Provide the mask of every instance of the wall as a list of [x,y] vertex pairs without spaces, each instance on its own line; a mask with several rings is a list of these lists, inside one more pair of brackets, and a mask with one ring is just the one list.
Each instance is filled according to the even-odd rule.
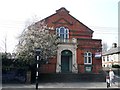
[[[116,54],[106,55],[103,56],[102,59],[102,67],[108,67],[112,67],[112,64],[118,64],[119,63],[120,65],[119,58],[119,54],[117,52]],[[103,59],[103,58],[105,58],[105,62]],[[105,65],[106,66],[104,66],[104,65]]]
[[[45,21],[48,26],[49,27],[53,27],[53,30],[50,31],[56,33],[55,28],[63,26],[64,27],[68,28],[70,30],[69,33],[69,37],[70,39],[75,38],[77,39],[77,50],[76,54],[78,67],[78,72],[83,73],[84,73],[84,55],[83,57],[84,52],[88,51],[92,52],[93,56],[92,59],[93,63],[92,61],[93,72],[97,73],[100,68],[101,68],[102,62],[101,57],[98,61],[94,56],[96,52],[101,52],[102,47],[101,42],[101,40],[99,39],[92,39],[92,37],[93,31],[85,25],[69,14],[69,12],[64,8],[60,8],[60,9],[56,11],[56,13],[42,20],[46,20]],[[52,72],[51,73],[55,72],[55,66],[57,61],[55,60],[50,63],[50,66],[49,63],[47,67],[47,65],[42,66],[46,68],[45,70],[48,72]],[[52,71],[50,71],[46,70],[48,69]],[[39,25],[39,21],[37,24]]]

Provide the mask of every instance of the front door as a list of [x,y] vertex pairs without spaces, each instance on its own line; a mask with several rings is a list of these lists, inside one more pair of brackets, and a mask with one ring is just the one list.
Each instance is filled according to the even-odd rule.
[[61,59],[62,59],[61,62],[61,71],[64,73],[69,72],[69,56],[62,56]]
[[71,67],[72,59],[72,53],[70,51],[66,50],[62,52],[61,59],[61,71],[62,73],[66,73],[71,72],[71,69],[72,65]]

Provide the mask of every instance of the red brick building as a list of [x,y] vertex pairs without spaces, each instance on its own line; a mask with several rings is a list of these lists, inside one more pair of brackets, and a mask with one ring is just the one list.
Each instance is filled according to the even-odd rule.
[[102,66],[102,61],[101,56],[98,55],[98,53],[100,53],[102,49],[101,40],[99,39],[92,39],[93,34],[93,30],[92,30],[81,22],[69,14],[69,11],[64,8],[60,8],[59,10],[56,10],[56,13],[44,19],[46,23],[49,27],[53,27],[54,28],[53,32],[54,30],[59,37],[60,37],[60,41],[58,45],[57,56],[51,60],[49,60],[48,64],[45,64],[41,66],[40,71],[42,73],[92,73],[98,73]]

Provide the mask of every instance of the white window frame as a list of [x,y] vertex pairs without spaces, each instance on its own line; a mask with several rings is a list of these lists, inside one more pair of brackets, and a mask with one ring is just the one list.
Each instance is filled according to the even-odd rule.
[[[64,27],[58,27],[60,28],[56,28],[56,33],[60,38],[60,35],[63,33],[60,33],[61,28],[64,28],[64,33],[63,31],[64,37],[63,39],[69,39],[69,29]],[[67,33],[66,32],[67,30]],[[66,36],[67,35],[67,38]]]
[[[88,64],[91,65],[92,63],[92,53],[90,52],[85,52],[84,55],[84,64]],[[89,64],[89,57],[91,61],[90,62]],[[89,56],[89,54],[90,54],[90,55]],[[88,60],[85,60],[86,59]],[[86,61],[88,62],[85,62]]]

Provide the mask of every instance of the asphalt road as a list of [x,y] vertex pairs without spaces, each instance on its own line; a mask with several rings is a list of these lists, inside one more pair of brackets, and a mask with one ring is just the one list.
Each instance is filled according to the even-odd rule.
[[[85,83],[81,82],[79,83],[39,83],[39,88],[38,86],[39,89],[38,90],[98,90],[103,89],[101,90],[105,89],[108,89],[106,85],[106,82],[93,82],[95,83],[91,82],[83,82]],[[36,90],[35,88],[35,84],[4,84],[6,85],[2,85],[2,90]],[[112,89],[118,89],[119,90],[120,86],[119,84],[118,86],[118,82],[116,85],[112,85],[109,89],[109,90]]]
[[[120,90],[117,88],[108,88],[110,89],[106,88],[102,88],[96,89],[94,88],[90,89],[78,88],[43,88],[41,89],[41,88],[37,90]],[[4,90],[35,90],[37,89],[29,88],[26,89],[22,88],[24,89],[15,88],[13,89],[1,89]]]

